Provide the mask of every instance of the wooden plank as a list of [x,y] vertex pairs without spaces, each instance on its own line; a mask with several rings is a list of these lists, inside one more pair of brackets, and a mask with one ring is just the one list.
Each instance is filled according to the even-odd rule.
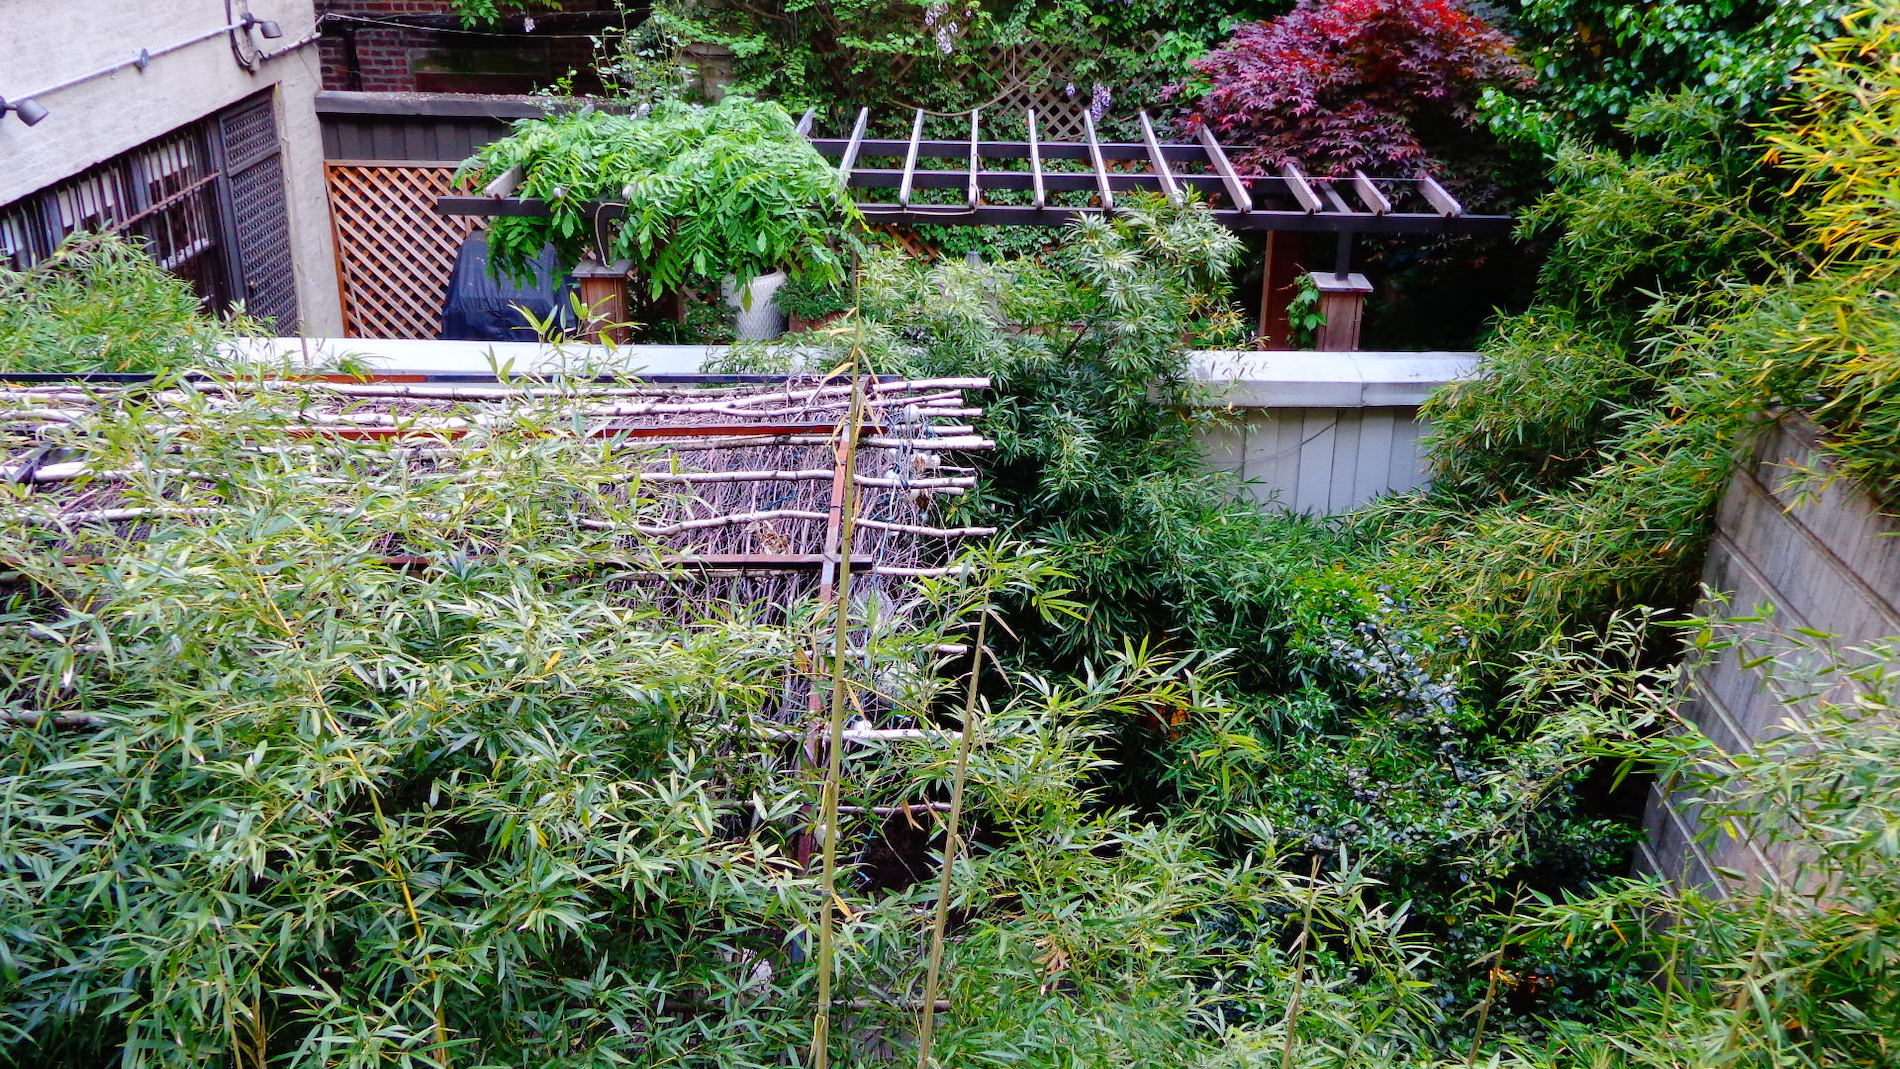
[[1047,204],[1042,161],[1039,145],[1036,110],[1032,107],[1026,110],[1028,156],[1031,166],[1033,193],[1033,207],[1038,210],[1043,209]]
[[1208,156],[1209,161],[1223,182],[1231,205],[1237,211],[1243,214],[1250,213],[1253,209],[1252,199],[1229,159],[1207,124],[1203,123],[1197,128],[1197,136]]
[[1170,170],[1147,112],[1143,110],[1138,113],[1143,140],[1149,152],[1153,171],[1169,201],[1176,205],[1182,204],[1184,199],[1181,189]]
[[516,164],[511,166],[483,187],[482,195],[495,200],[513,195],[526,175],[521,164]]
[[1351,505],[1357,506],[1394,490],[1390,478],[1390,459],[1397,422],[1412,422],[1410,409],[1375,408],[1365,410],[1360,423],[1357,455],[1351,471],[1352,496]]
[[910,140],[907,148],[901,183],[899,188],[898,203],[905,208],[909,206],[912,187],[925,115],[924,109],[916,109]]
[[1091,164],[1093,168],[1101,210],[1112,211],[1115,206],[1114,196],[1108,179],[1107,169],[1091,115],[1085,111],[1083,116]]
[[1280,174],[1295,198],[1305,212],[1311,214],[1321,211],[1321,201],[1307,178],[1298,167],[1288,162],[1281,167]]
[[1334,479],[1333,459],[1334,445],[1338,431],[1339,409],[1309,409],[1304,411],[1299,427],[1299,437],[1296,446],[1299,456],[1299,473],[1294,496],[1297,511],[1324,514],[1328,511],[1331,486]]
[[1423,485],[1427,479],[1418,443],[1423,433],[1423,427],[1414,421],[1394,422],[1390,465],[1388,469],[1389,485],[1397,492],[1409,491]]
[[796,132],[802,137],[808,136],[816,116],[816,108],[808,108],[797,121],[795,127]]
[[1391,201],[1379,191],[1373,181],[1361,170],[1355,169],[1351,181],[1358,197],[1372,214],[1382,216],[1391,214],[1392,208]]
[[840,180],[848,184],[854,167],[858,158],[870,111],[869,107],[863,107],[858,114],[847,145],[841,156],[839,168]]
[[980,109],[971,109],[969,168],[967,181],[966,204],[973,209],[977,207],[981,199],[979,184],[980,168],[979,164],[980,134]]
[[1448,218],[1458,217],[1464,214],[1464,206],[1434,178],[1427,176],[1420,179],[1421,192],[1427,201],[1442,215]]
[[1356,481],[1357,465],[1364,427],[1369,414],[1377,410],[1359,409],[1342,409],[1338,411],[1330,464],[1331,478],[1329,482],[1325,512],[1330,515],[1347,512],[1361,501]]

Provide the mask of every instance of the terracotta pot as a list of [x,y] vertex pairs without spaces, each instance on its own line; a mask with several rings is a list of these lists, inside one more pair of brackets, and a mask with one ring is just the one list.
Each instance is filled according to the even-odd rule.
[[843,310],[839,310],[827,313],[815,319],[810,319],[794,314],[789,317],[789,332],[793,334],[821,330],[836,322],[846,314]]

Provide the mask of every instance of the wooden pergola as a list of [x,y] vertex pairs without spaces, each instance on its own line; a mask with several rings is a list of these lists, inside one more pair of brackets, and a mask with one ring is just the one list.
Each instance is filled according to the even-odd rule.
[[[1331,271],[1313,271],[1330,324],[1321,348],[1349,349],[1357,346],[1359,309],[1371,285],[1352,271],[1355,239],[1361,235],[1501,236],[1512,231],[1512,216],[1469,212],[1451,192],[1431,176],[1311,175],[1289,162],[1273,173],[1241,172],[1211,130],[1202,125],[1194,143],[1163,143],[1148,113],[1138,113],[1141,142],[1102,142],[1091,117],[1085,114],[1083,142],[1043,141],[1035,109],[1022,113],[1022,140],[985,139],[983,113],[970,112],[968,139],[925,139],[926,111],[915,111],[907,139],[870,137],[871,110],[863,107],[845,137],[813,136],[814,112],[807,111],[797,126],[819,153],[836,162],[846,188],[864,192],[857,205],[868,219],[887,224],[1060,226],[1084,216],[1115,212],[1132,192],[1156,193],[1180,204],[1192,193],[1209,207],[1215,219],[1234,230],[1268,234],[1260,333],[1283,341],[1287,330],[1285,310],[1299,272],[1311,268],[1309,251],[1313,235],[1332,234],[1335,248]],[[437,210],[449,215],[546,216],[546,202],[511,196],[523,176],[511,169],[478,194],[440,197]],[[625,208],[604,202],[593,209],[597,225],[612,222]],[[902,160],[899,166],[871,165],[878,160]],[[922,191],[953,191],[950,198]]]

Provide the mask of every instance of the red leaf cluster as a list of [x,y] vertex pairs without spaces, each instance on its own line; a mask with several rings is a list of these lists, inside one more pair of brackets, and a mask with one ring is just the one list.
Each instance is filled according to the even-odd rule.
[[1528,84],[1528,74],[1516,57],[1510,37],[1470,12],[1461,0],[1301,0],[1291,12],[1277,19],[1242,26],[1228,42],[1193,64],[1213,85],[1188,115],[1188,126],[1208,124],[1223,141],[1252,148],[1241,156],[1248,167],[1275,167],[1289,161],[1318,174],[1341,174],[1358,167],[1398,176],[1443,170],[1438,161],[1471,141],[1477,97],[1485,86],[1516,87]]

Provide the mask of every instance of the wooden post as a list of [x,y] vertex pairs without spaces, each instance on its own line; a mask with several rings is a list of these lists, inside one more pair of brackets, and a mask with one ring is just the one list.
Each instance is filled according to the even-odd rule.
[[1297,279],[1306,269],[1309,246],[1308,234],[1284,231],[1268,231],[1263,271],[1260,318],[1258,325],[1259,343],[1263,349],[1283,350],[1292,348],[1292,333],[1287,308],[1297,292]]
[[628,279],[632,266],[631,261],[623,259],[607,265],[592,259],[581,260],[573,272],[588,319],[582,324],[582,336],[589,341],[607,340],[617,344],[626,344],[631,340]]
[[1320,310],[1326,321],[1319,331],[1318,351],[1338,352],[1359,350],[1361,321],[1365,297],[1372,292],[1372,285],[1363,274],[1352,273],[1342,279],[1334,271],[1318,271],[1310,275],[1320,294]]

